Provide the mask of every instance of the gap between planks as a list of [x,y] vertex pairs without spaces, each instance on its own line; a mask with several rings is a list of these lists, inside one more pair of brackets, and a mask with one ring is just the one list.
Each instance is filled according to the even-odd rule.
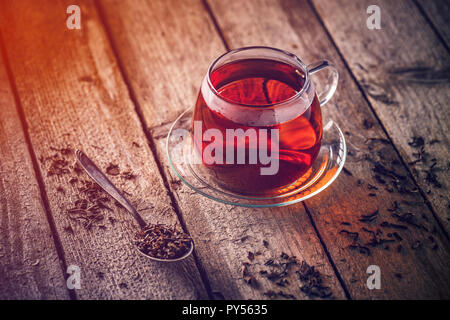
[[330,253],[329,252],[325,242],[322,237],[315,223],[310,211],[307,206],[304,200],[302,203],[304,207],[309,219],[311,224],[314,229],[321,244],[329,262],[337,278],[343,289],[347,299],[352,300],[352,298],[348,289],[333,260]]
[[[385,127],[378,116],[364,91],[349,66],[347,61],[338,47],[322,20],[311,0],[307,0],[308,4],[311,8],[322,28],[328,37],[328,38],[347,70],[351,76],[352,80],[357,86],[365,101],[369,106],[372,113],[376,119],[382,130],[388,139],[398,158],[401,160],[402,164],[407,170],[415,185],[420,192],[421,196],[429,209],[444,235],[449,239],[449,236],[433,208],[431,204],[418,184],[410,168],[400,154],[396,146],[393,142]],[[318,229],[315,224],[314,220],[305,200],[302,203],[313,227],[326,255],[329,262],[335,273],[337,278],[345,293],[347,299],[352,299],[352,298],[338,270]],[[221,39],[228,50],[230,48],[213,12],[208,4],[207,0],[202,0],[208,12]]]
[[347,59],[346,60],[341,51],[335,42],[324,23],[315,6],[311,0],[307,0],[308,3],[315,15],[320,24],[327,35],[329,39],[344,65],[347,71],[350,75],[364,99],[381,128],[388,139],[396,154],[399,159],[401,160],[402,164],[406,169],[412,180],[419,191],[426,205],[431,212],[436,222],[445,236],[449,241],[449,235],[438,216],[430,202],[426,196],[424,192],[418,183],[416,178],[413,174],[410,167],[400,153],[397,147],[394,143],[390,135],[376,112],[366,93],[362,88],[360,84],[355,75],[349,66]]
[[[169,185],[167,177],[164,172],[161,162],[156,151],[156,147],[152,135],[151,135],[148,127],[146,127],[143,114],[135,93],[127,76],[121,59],[119,55],[109,27],[104,15],[104,12],[99,0],[94,0],[94,6],[99,15],[100,21],[105,31],[107,38],[115,59],[117,62],[119,71],[127,89],[131,100],[135,108],[135,112],[138,118],[154,158],[157,166],[159,175],[161,176],[165,187],[171,201],[171,205],[179,220],[182,228],[185,233],[190,234],[187,228],[179,206]],[[206,272],[200,262],[196,253],[195,248],[192,253],[196,265],[209,298],[213,300],[213,294]],[[157,126],[158,127],[162,127],[168,123]]]
[[[351,300],[352,298],[347,287],[340,274],[328,250],[326,245],[321,236],[316,226],[309,210],[304,200],[302,203],[305,210],[312,226],[328,260],[344,292],[347,299]],[[226,40],[226,39],[218,23],[216,18],[207,1],[209,0],[202,0],[202,1],[209,16],[210,16],[215,28],[223,43],[228,52],[230,51],[230,47]]]
[[423,7],[418,1],[419,0],[410,0],[413,1],[419,10],[422,15],[425,19],[431,28],[435,33],[437,37],[441,42],[448,52],[450,53],[450,49],[446,41],[443,36],[439,30],[438,26],[432,21],[429,15]]
[[[212,5],[214,11],[218,10],[217,11],[222,14],[218,14],[219,22],[224,24],[224,30],[227,30],[228,34],[227,36],[234,41],[234,45],[239,47],[248,44],[254,44],[256,40],[258,43],[262,43],[270,45],[273,43],[283,46],[289,44],[289,39],[285,36],[281,36],[279,40],[277,34],[274,30],[274,32],[271,39],[270,34],[268,35],[262,35],[254,32],[259,29],[276,30],[278,27],[280,31],[286,29],[286,33],[290,37],[289,30],[289,22],[286,23],[284,22],[286,17],[281,14],[283,14],[283,10],[287,10],[287,12],[291,12],[296,3],[292,1],[287,3],[285,8],[279,7],[273,3],[270,12],[278,16],[275,23],[273,18],[272,20],[266,23],[262,22],[258,22],[258,20],[252,20],[251,16],[252,12],[256,17],[261,16],[265,16],[269,14],[268,8],[263,8],[259,5],[255,5],[253,9],[251,5],[255,3],[250,3],[246,6],[246,10],[249,10],[247,15],[250,16],[248,19],[243,17],[240,19],[234,14],[232,13],[235,9],[241,5],[235,1],[234,5],[230,4],[226,6],[222,5],[217,2]],[[340,256],[346,259],[341,259],[338,265],[341,272],[346,280],[352,283],[356,283],[348,276],[342,273],[347,270],[364,273],[365,275],[365,268],[363,271],[361,268],[353,269],[351,265],[356,266],[353,264],[347,264],[345,260],[349,258],[339,250],[343,248],[339,243],[335,244],[332,242],[328,242],[329,247],[333,257],[337,260]],[[329,221],[324,217],[320,216],[324,212],[320,210],[321,206],[325,206],[324,208],[330,209],[330,205],[333,205],[333,200],[329,198],[321,205],[317,204],[317,201],[311,200],[307,202],[314,207],[314,217],[317,218],[317,226],[320,230],[324,230],[323,234],[324,238],[330,240],[330,236],[326,234],[326,228],[330,225]],[[357,97],[360,93],[353,79],[344,72],[343,80],[348,81],[347,85],[354,87],[353,91],[355,95],[343,94],[341,102],[346,100],[344,99],[356,98],[358,102],[364,105],[366,102],[362,96]],[[366,111],[367,114],[375,126],[378,132],[376,137],[381,137],[385,138],[386,136],[378,125],[377,121],[372,111],[368,107],[367,110],[363,110],[365,115]],[[305,17],[300,14],[306,12],[305,15],[309,14],[307,11],[311,10],[311,8],[308,9],[309,5],[307,3],[303,3],[305,7],[297,11],[297,15],[295,15],[291,18],[296,18],[296,21],[306,21]],[[392,293],[397,294],[401,294],[402,287],[406,289],[403,296],[407,296],[411,294],[414,296],[416,294],[424,294],[422,290],[418,290],[417,292],[412,291],[408,288],[406,288],[404,283],[404,285],[399,287],[400,290],[391,291],[390,296],[392,296]],[[344,213],[350,213],[349,210],[353,211],[353,207],[359,204],[354,202],[352,207],[346,207],[345,203],[342,205],[338,206],[336,211],[337,215],[336,217],[337,221],[332,221],[338,223],[339,223],[339,210]],[[323,50],[324,42],[319,41],[320,45],[313,50],[315,57],[321,58],[323,54]],[[319,29],[324,33],[322,39],[326,39],[328,42],[327,36],[324,32],[323,28],[324,27],[317,23],[320,21],[315,20],[316,28],[317,28],[314,32],[318,33]],[[362,122],[362,114],[358,113],[356,108],[349,106],[349,112],[352,112],[352,115],[356,115],[358,119]],[[393,200],[398,197],[399,193],[393,196],[383,192],[380,194],[387,200]],[[390,269],[392,276],[396,270],[399,266],[386,261],[388,267]],[[345,174],[340,185],[344,187],[345,185],[350,186],[351,179],[347,178],[346,178]],[[349,285],[349,287],[355,295],[362,294],[362,291],[357,292],[358,288],[357,283],[353,286]],[[311,41],[306,33],[305,38],[300,38],[297,40],[303,40],[303,49],[308,47],[308,43],[305,44],[305,41]],[[335,50],[334,54],[337,55],[333,58],[342,65],[342,69],[345,70],[345,68],[339,56]],[[419,273],[423,270],[417,269],[411,274],[419,280]],[[433,290],[433,297],[436,292],[440,292],[438,289],[440,285],[436,283]],[[249,33],[243,34],[239,30],[246,27],[250,29]],[[393,157],[398,159],[398,157],[393,149],[391,150],[387,150]],[[420,262],[420,257],[419,259],[412,254],[409,257],[415,261]],[[436,224],[437,230],[440,230],[436,223],[435,219],[430,217],[430,221]],[[362,129],[362,123],[360,126],[356,125],[353,125],[354,129]],[[423,201],[423,197],[419,194],[415,197],[417,197],[419,201]],[[385,255],[377,252],[379,258],[384,259]],[[364,200],[362,199],[358,199],[358,197],[352,197],[353,201],[358,200]],[[410,179],[410,175],[406,172],[401,174],[409,177]],[[400,161],[398,165],[402,167],[402,170],[406,168],[402,165]],[[333,56],[333,52],[331,51],[326,54]],[[295,31],[298,26],[294,24],[293,27]],[[312,11],[310,16],[314,18],[314,14]],[[372,203],[374,201],[367,201],[366,204]],[[440,264],[447,260],[441,259]],[[291,45],[295,49],[299,48],[297,46]],[[431,273],[428,279],[432,279],[432,275]],[[426,211],[426,205],[422,209]],[[338,93],[338,99],[338,104],[340,96]],[[359,285],[360,291],[363,287]],[[252,29],[253,25],[256,25],[254,29]],[[368,175],[370,180],[370,170]],[[392,147],[391,142],[388,146]],[[368,151],[365,147],[362,149]],[[377,297],[377,294],[372,295]],[[300,2],[296,4],[301,5]],[[320,195],[318,198],[320,202]],[[362,262],[365,260],[361,258]],[[365,208],[366,210],[371,208]],[[444,253],[443,253],[445,258],[445,251]],[[368,258],[365,262],[368,262]],[[416,265],[415,263],[410,265]],[[385,293],[389,293],[386,290]],[[369,168],[364,169],[369,170]],[[364,171],[367,173],[369,171]],[[357,178],[352,178],[355,180]]]
[[[58,257],[60,261],[61,269],[64,279],[66,279],[67,262],[65,256],[61,241],[53,218],[44,184],[43,178],[39,169],[38,161],[29,136],[28,127],[25,118],[25,116],[19,96],[14,76],[12,72],[9,60],[6,53],[6,45],[3,39],[2,32],[0,28],[0,48],[1,54],[14,99],[16,107],[20,120],[22,130],[26,141],[27,149],[31,159],[33,168],[40,192],[41,200],[42,201],[46,216],[55,246]],[[71,300],[76,300],[76,296],[74,290],[70,290],[67,288],[68,293]]]
[[[191,259],[188,259],[192,265],[192,269],[190,273],[181,273],[177,270],[177,266],[183,267],[180,265],[169,265],[165,268],[161,268],[155,264],[150,264],[146,259],[136,254],[135,249],[130,242],[125,239],[126,236],[130,237],[133,223],[134,221],[130,218],[129,214],[125,214],[122,210],[113,210],[120,213],[120,225],[115,226],[123,229],[125,236],[115,237],[115,232],[110,228],[106,228],[110,231],[104,233],[101,238],[93,238],[100,241],[91,241],[91,236],[96,237],[99,233],[89,235],[86,241],[95,250],[94,255],[90,254],[85,247],[77,251],[78,245],[73,243],[73,238],[68,237],[66,238],[61,237],[61,241],[64,245],[65,254],[67,259],[81,259],[88,266],[86,275],[90,275],[95,279],[99,278],[97,271],[101,271],[108,270],[108,280],[98,284],[94,281],[85,281],[87,290],[82,289],[77,293],[77,297],[83,297],[84,294],[96,298],[103,296],[110,296],[116,294],[123,297],[127,295],[136,295],[141,293],[140,297],[157,297],[167,297],[167,295],[179,297],[183,295],[183,297],[206,296],[202,280],[197,275],[197,270]],[[153,172],[158,173],[157,165],[152,162],[154,160],[151,151],[148,147],[145,136],[141,130],[136,129],[130,134],[122,129],[120,125],[124,114],[120,113],[123,108],[126,108],[127,114],[125,119],[130,121],[133,126],[139,128],[140,123],[134,111],[134,107],[128,97],[128,93],[124,84],[110,48],[103,29],[98,20],[98,16],[95,8],[89,2],[85,2],[85,7],[91,12],[95,19],[93,24],[88,24],[87,32],[91,32],[92,38],[88,39],[94,39],[101,40],[96,42],[100,47],[91,48],[86,46],[83,42],[75,42],[83,51],[81,57],[85,57],[86,53],[90,53],[99,54],[95,56],[100,59],[104,59],[110,65],[101,65],[100,70],[104,70],[109,71],[108,76],[113,75],[115,78],[117,86],[106,88],[113,90],[112,94],[116,93],[118,98],[114,101],[120,102],[121,105],[112,103],[110,99],[108,104],[112,105],[111,109],[105,104],[103,99],[110,97],[102,94],[107,92],[101,91],[104,87],[89,87],[95,89],[98,96],[94,97],[100,102],[98,105],[101,111],[111,111],[114,117],[111,122],[111,126],[116,125],[117,132],[119,133],[122,144],[127,143],[122,147],[128,146],[128,150],[131,157],[131,142],[137,138],[144,147],[142,151],[146,156],[146,161],[150,158],[150,163],[148,167],[144,165],[144,169],[148,170],[142,173],[146,176],[147,183],[140,187],[137,191],[145,191],[148,196],[155,200],[155,205],[162,210],[155,210],[155,219],[161,218],[166,223],[170,217],[172,223],[180,224],[179,220],[173,212],[167,192],[162,182],[162,178]],[[50,113],[34,114],[33,109],[29,110],[33,106],[26,100],[22,100],[22,94],[26,97],[27,91],[23,90],[24,81],[27,75],[21,67],[20,63],[15,63],[18,61],[17,56],[12,55],[10,60],[11,68],[17,81],[16,85],[19,93],[27,123],[29,124],[28,131],[32,143],[38,156],[41,145],[34,140],[39,138],[39,133],[47,134],[50,133],[50,137],[57,137],[51,127],[48,132],[46,128],[52,126],[40,127],[43,121],[52,119],[43,115]],[[52,180],[47,184],[47,178],[43,174],[43,179],[46,184],[45,186],[52,211],[56,216],[54,218],[57,230],[61,233],[64,227],[63,223],[68,223],[67,218],[64,214],[64,208],[59,212],[58,207],[61,201],[55,203],[51,197],[51,191],[54,191],[55,199],[61,200],[62,196],[57,193],[57,190],[49,189],[52,185]],[[9,53],[15,49],[19,45],[28,45],[35,49],[37,42],[32,41],[31,37],[25,33],[21,32],[19,28],[14,30],[5,40],[8,44]],[[62,93],[71,97],[80,98],[80,102],[89,103],[79,92],[84,92],[82,88],[77,91],[77,86],[72,90],[72,86],[66,86],[61,89],[70,88]],[[72,60],[78,60],[82,67],[87,67],[89,72],[95,72],[96,65],[92,65],[97,61],[86,61],[78,55]],[[133,280],[137,279],[135,274],[143,280],[136,283],[136,290],[129,291],[122,290],[128,286],[123,287],[122,284],[127,285],[128,284],[123,282],[119,284],[119,281]],[[114,257],[118,259],[107,259],[111,256],[104,258],[100,256],[103,254],[114,253],[118,252],[118,246],[125,244],[123,252]],[[99,139],[99,143],[103,143],[107,144],[111,141],[105,141],[105,136],[101,134],[97,135],[96,129],[91,133],[90,137]],[[52,56],[57,59],[52,59],[55,63],[50,71],[60,69],[63,61],[58,59],[61,55]],[[42,26],[47,27],[48,23],[42,14],[30,22],[41,23]],[[43,50],[37,52],[37,58],[45,59],[44,50],[49,48],[49,43],[43,42]],[[55,13],[58,8],[52,8],[49,2],[44,3],[43,11],[48,10],[50,14]],[[70,69],[75,71],[67,75],[72,76],[72,81],[80,78],[83,74],[74,69]],[[29,41],[21,42],[8,42],[6,41],[14,37],[22,36]],[[69,121],[66,128],[71,128],[75,131],[84,124],[75,122],[73,128]],[[42,94],[37,89],[38,79],[35,78],[34,88],[30,92],[38,95]],[[41,90],[46,90],[51,93],[54,87],[45,82]],[[59,100],[56,100],[55,104],[49,103],[49,108],[53,107],[55,111],[59,111],[57,104]],[[88,150],[97,147],[86,142],[84,145]],[[142,278],[140,272],[150,271],[148,277]],[[35,70],[40,71],[39,64],[30,64]],[[141,265],[140,271],[133,267],[136,262]],[[156,278],[151,281],[151,277],[155,277],[162,278],[161,283],[155,281]],[[62,37],[66,35],[55,30],[55,35]],[[136,167],[136,162],[128,161],[128,165]],[[67,145],[67,141],[65,141],[59,136],[60,143]],[[53,19],[55,25],[65,20],[61,20]],[[83,141],[80,138],[76,143],[83,146]],[[101,249],[105,248],[107,250],[96,250],[103,241]],[[14,9],[18,9],[10,6],[10,16]],[[69,49],[74,44],[68,40]],[[66,111],[69,115],[72,110],[67,107]],[[63,124],[67,117],[62,119],[59,125]],[[44,167],[40,167],[42,172],[46,171]],[[63,53],[74,52],[74,51],[67,50]],[[139,158],[139,154],[134,154],[135,158]],[[27,54],[23,52],[25,59],[27,58]],[[101,280],[103,280],[104,273],[102,272]],[[56,73],[55,75],[56,79],[60,79]],[[93,120],[86,119],[86,123]],[[94,51],[99,48],[102,51]],[[45,147],[45,139],[42,147]],[[135,182],[133,186],[139,186]],[[29,54],[34,51],[28,50]],[[23,10],[18,10],[14,12],[20,12]],[[92,128],[94,123],[90,122]],[[107,240],[118,240],[113,242]],[[166,215],[168,211],[171,215]],[[177,282],[178,278],[182,282]],[[130,266],[125,269],[124,266]],[[32,129],[40,129],[34,131]],[[92,266],[101,268],[93,268]],[[166,288],[163,284],[167,284]],[[89,139],[84,139],[85,142]],[[21,50],[26,52],[27,50]]]
[[216,18],[213,13],[210,6],[207,1],[208,0],[202,0],[203,6],[204,6],[207,13],[210,17],[214,26],[214,27],[220,38],[227,52],[231,50],[230,49],[229,45],[226,40],[224,34],[221,29],[218,23]]

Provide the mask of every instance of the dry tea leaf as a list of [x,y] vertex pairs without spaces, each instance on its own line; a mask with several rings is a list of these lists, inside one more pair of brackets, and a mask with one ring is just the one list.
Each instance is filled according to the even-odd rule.
[[173,228],[162,224],[149,224],[135,235],[135,243],[140,251],[147,255],[161,259],[176,259],[182,257],[191,247],[192,240],[188,235]]
[[113,176],[116,176],[120,174],[120,171],[119,166],[114,164],[110,163],[108,167],[106,169],[106,173]]

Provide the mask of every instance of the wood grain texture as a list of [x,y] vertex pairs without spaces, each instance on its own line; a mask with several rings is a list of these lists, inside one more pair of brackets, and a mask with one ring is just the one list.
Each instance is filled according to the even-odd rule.
[[21,123],[2,59],[0,61],[0,205],[0,299],[68,299],[69,295],[63,274],[62,266],[58,256],[41,198],[39,187],[36,178]]
[[[450,119],[447,105],[450,97],[450,83],[449,79],[450,55],[415,5],[409,1],[379,1],[381,12],[381,30],[370,30],[366,28],[366,9],[370,1],[319,1],[312,1],[352,72],[360,83],[372,106],[402,157],[408,165],[417,181],[448,233],[450,229],[449,205],[450,171],[448,166],[449,152]],[[425,156],[423,161],[417,161],[420,148],[414,147],[413,137],[422,137],[425,142]],[[430,181],[434,174],[437,181]],[[440,142],[430,144],[434,139]],[[434,167],[430,169],[435,161]]]
[[434,0],[430,1],[424,0],[416,0],[420,6],[421,6],[425,13],[431,21],[437,31],[442,37],[448,46],[450,46],[450,23],[449,19],[450,13],[450,2],[447,0]]
[[[194,105],[201,80],[210,64],[217,55],[225,50],[215,30],[200,1],[154,1],[140,2],[141,11],[134,8],[135,3],[120,1],[102,1],[102,6],[107,24],[137,99],[142,107],[145,120],[148,126],[152,126],[151,132],[166,175],[183,216],[186,225],[196,244],[196,251],[200,262],[205,271],[215,298],[236,299],[257,299],[268,298],[262,294],[269,289],[277,292],[281,289],[299,299],[308,299],[299,289],[301,284],[295,274],[290,277],[291,285],[285,288],[279,287],[265,279],[258,278],[258,288],[246,284],[242,276],[241,266],[246,262],[263,264],[268,258],[278,258],[283,251],[316,267],[324,276],[325,284],[331,287],[335,298],[342,299],[346,297],[330,265],[302,204],[280,209],[245,209],[217,203],[198,195],[183,184],[169,169],[165,153],[165,138],[171,123],[162,126],[152,127],[156,123],[173,119],[186,108]],[[156,92],[150,100],[147,93],[140,88],[165,86],[163,93],[171,93],[159,98]],[[248,261],[248,251],[256,252],[261,250],[262,256],[256,257],[254,262]],[[183,77],[181,82],[177,70],[193,70]],[[263,239],[270,243],[268,248],[263,247]],[[165,49],[166,44],[173,44],[170,51]],[[164,38],[159,37],[162,31],[166,32]],[[182,54],[185,58],[182,62],[178,59]],[[146,24],[145,31],[138,26]],[[183,101],[183,106],[179,105],[178,101]],[[160,21],[164,21],[164,25],[160,26]],[[157,46],[161,41],[164,46]]]
[[[198,85],[207,71],[209,65],[219,54],[223,53],[223,46],[200,1],[148,1],[144,0],[128,1],[98,1],[108,16],[114,12],[114,21],[107,19],[115,31],[113,37],[118,46],[117,51],[124,65],[127,74],[132,75],[129,79],[149,127],[153,127],[175,120],[176,116],[190,106],[198,94]],[[183,12],[183,20],[178,16]],[[123,11],[115,10],[122,7]]]
[[[119,165],[121,172],[129,170],[137,177],[133,179],[125,179],[120,176],[112,176],[112,180],[119,188],[128,192],[128,196],[139,209],[149,208],[141,213],[148,222],[180,225],[177,218],[140,124],[92,1],[78,1],[82,14],[82,30],[70,30],[66,28],[66,8],[72,3],[68,1],[15,1],[0,3],[0,22],[6,45],[7,53],[27,122],[31,141],[38,158],[43,159],[56,153],[52,148],[64,148],[69,146],[83,150],[104,170],[110,162]],[[103,224],[95,224],[89,231],[81,223],[70,219],[66,209],[72,207],[79,194],[77,187],[68,182],[70,174],[48,175],[49,164],[44,160],[39,165],[43,177],[51,211],[64,251],[67,265],[78,265],[81,270],[81,288],[75,292],[79,299],[193,299],[206,297],[206,293],[192,257],[182,263],[163,264],[150,261],[136,252],[132,241],[137,225],[126,211],[117,208],[111,202],[112,212],[107,212]],[[66,157],[71,165],[74,160],[71,154]],[[82,174],[77,179],[88,178]]]
[[[155,128],[152,133],[159,138],[156,140],[159,159],[163,159],[165,172],[171,182],[171,186],[184,217],[187,226],[196,243],[197,253],[202,265],[206,272],[215,298],[236,299],[266,299],[263,293],[271,290],[278,292],[281,288],[285,293],[294,295],[298,299],[309,299],[299,290],[303,284],[292,271],[288,279],[291,284],[282,288],[258,275],[258,271],[265,268],[264,263],[271,258],[280,260],[280,256],[283,252],[291,256],[296,256],[299,262],[304,261],[313,266],[323,275],[324,285],[329,286],[335,299],[345,299],[344,291],[340,285],[306,213],[301,203],[287,207],[262,209],[235,207],[215,202],[197,194],[179,180],[170,167],[166,159],[165,148],[166,138],[169,126]],[[241,269],[244,263],[251,263],[250,272],[257,279],[258,285],[254,286],[246,284],[243,278]],[[259,251],[263,254],[252,261],[248,259],[249,252],[255,253]],[[263,243],[264,239],[270,245],[266,248]]]
[[[400,299],[448,297],[450,284],[448,273],[449,249],[448,242],[418,192],[401,193],[396,190],[388,191],[388,177],[384,184],[375,179],[374,167],[380,163],[402,177],[403,183],[410,190],[414,190],[414,184],[364,99],[309,5],[304,1],[253,1],[244,3],[239,1],[210,1],[211,7],[226,40],[232,48],[251,45],[266,45],[281,48],[295,53],[307,63],[325,58],[335,62],[340,73],[340,83],[336,94],[330,103],[323,108],[324,119],[333,119],[345,132],[349,153],[346,165],[347,171],[342,173],[332,186],[318,196],[306,201],[306,205],[325,244],[352,298],[359,299]],[[370,257],[347,248],[352,241],[340,230],[357,231],[362,244],[369,241],[371,235],[361,229],[384,231],[381,237],[389,239],[388,234],[397,230],[379,227],[383,221],[396,222],[387,209],[391,208],[396,200],[402,209],[426,221],[426,227],[431,233],[409,226],[408,230],[399,232],[403,240],[387,245],[372,247]],[[377,265],[381,268],[382,286],[380,290],[369,290],[366,285],[367,275],[366,270],[369,265]],[[376,220],[367,224],[360,221],[361,215],[371,213],[378,209],[379,214]],[[438,248],[432,249],[430,234],[438,244]],[[417,250],[410,249],[418,240],[422,245]],[[358,28],[346,29],[346,34],[354,33]],[[400,243],[403,248],[399,254],[396,248]],[[347,11],[336,8],[334,13]]]

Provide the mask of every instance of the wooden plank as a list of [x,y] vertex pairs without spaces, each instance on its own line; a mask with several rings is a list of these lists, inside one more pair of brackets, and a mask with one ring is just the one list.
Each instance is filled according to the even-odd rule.
[[427,16],[431,21],[433,25],[437,31],[444,40],[449,48],[450,44],[450,25],[449,21],[450,11],[450,2],[447,0],[435,0],[431,1],[421,0],[416,0]]
[[[402,176],[403,186],[413,190],[414,185],[383,132],[374,116],[313,12],[307,1],[253,1],[244,3],[239,1],[211,1],[211,8],[226,39],[231,48],[258,44],[278,47],[295,53],[307,63],[325,58],[335,62],[340,73],[340,84],[335,97],[323,109],[324,122],[328,119],[334,119],[345,132],[349,153],[345,171],[326,191],[307,201],[306,205],[321,236],[352,298],[391,299],[431,298],[448,297],[450,282],[447,271],[449,258],[448,241],[439,229],[431,213],[426,207],[420,194],[416,192],[401,193],[391,185],[391,178],[383,176],[386,185],[377,181],[373,169],[382,165]],[[352,242],[342,229],[358,232],[361,244],[367,243],[372,236],[361,229],[383,230],[382,238],[390,239],[387,234],[396,232],[404,239],[388,245],[389,251],[384,246],[370,247],[371,255],[367,256],[347,248]],[[406,231],[380,227],[381,222],[398,223],[390,214],[404,214],[406,211],[388,212],[397,200],[401,209],[415,214],[432,233],[421,231],[410,225]],[[366,285],[368,275],[366,271],[369,265],[378,265],[381,270],[382,285],[380,290],[369,290]],[[360,221],[361,215],[373,213],[377,208],[379,213],[375,221],[368,224]],[[438,246],[435,250],[431,241],[427,238],[431,235]],[[416,250],[410,248],[417,245],[419,240],[422,246]],[[396,252],[398,244],[403,246],[401,253]],[[402,201],[414,204],[409,208]],[[335,12],[341,11],[335,7]]]
[[[182,184],[169,169],[165,153],[165,139],[170,123],[162,126],[152,127],[151,131],[154,138],[157,151],[187,227],[196,242],[197,254],[208,279],[215,298],[238,299],[255,299],[268,298],[262,294],[269,290],[283,290],[299,299],[309,298],[299,290],[301,283],[294,273],[290,276],[291,286],[281,288],[256,274],[258,286],[254,287],[245,283],[241,269],[243,263],[248,262],[254,265],[272,257],[278,258],[282,251],[316,267],[324,276],[325,284],[331,287],[334,297],[340,299],[345,298],[345,294],[330,265],[306,213],[301,204],[282,209],[245,209],[216,203],[200,196]],[[138,3],[122,1],[102,1],[102,11],[128,78],[139,103],[142,107],[145,120],[148,126],[174,119],[183,109],[193,105],[201,82],[209,64],[225,49],[209,17],[200,1],[143,1]],[[156,82],[158,86],[165,86],[164,92],[172,93],[156,100],[160,93],[155,93],[151,99],[141,88],[152,88]],[[255,257],[255,261],[248,261],[248,251],[263,253],[260,257]],[[184,70],[186,73],[181,82],[178,74]],[[263,240],[267,240],[269,244],[268,249],[264,247]],[[184,56],[184,60],[180,62],[179,56]]]
[[0,299],[69,299],[69,293],[66,286],[61,262],[58,255],[42,201],[31,158],[28,150],[26,141],[2,59],[0,59],[0,174],[0,295]]
[[[136,176],[133,180],[120,176],[111,176],[113,182],[129,193],[129,197],[139,209],[150,208],[141,212],[146,221],[156,223],[179,224],[138,118],[131,101],[93,3],[89,1],[78,1],[82,15],[82,30],[70,30],[66,28],[66,8],[73,2],[67,1],[30,1],[1,2],[0,19],[9,59],[28,126],[31,142],[38,158],[42,160],[39,164],[55,225],[63,246],[67,265],[78,265],[81,272],[81,289],[75,291],[77,297],[84,299],[193,299],[206,297],[206,293],[192,257],[183,263],[165,264],[152,262],[136,252],[132,241],[137,225],[126,211],[110,203],[111,211],[103,210],[104,219],[88,229],[80,221],[70,219],[67,209],[73,207],[80,196],[80,181],[87,178],[85,174],[65,173],[51,175],[49,168],[53,163],[45,158],[56,154],[62,158],[62,154],[53,148],[81,148],[104,169],[111,163],[119,165],[120,172],[129,170]],[[75,159],[71,153],[63,157],[69,162],[68,169]],[[68,181],[75,176],[79,180],[72,183]]]
[[[350,69],[360,83],[372,106],[402,157],[408,165],[414,176],[448,233],[450,229],[449,204],[450,173],[448,169],[449,149],[450,117],[446,107],[450,96],[450,83],[448,79],[448,68],[450,61],[450,55],[422,15],[410,1],[382,1],[378,4],[381,10],[382,30],[370,30],[366,28],[366,9],[371,1],[335,1],[331,2],[318,0],[314,2],[320,15],[339,49],[344,56]],[[413,137],[422,137],[425,141],[423,161],[418,161],[421,148],[414,144]],[[422,71],[436,83],[426,80]]]

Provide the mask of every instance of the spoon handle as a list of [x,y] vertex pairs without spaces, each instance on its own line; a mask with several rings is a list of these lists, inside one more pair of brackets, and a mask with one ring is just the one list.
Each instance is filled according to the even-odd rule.
[[145,222],[133,206],[118,190],[113,184],[93,162],[80,150],[76,150],[75,154],[76,154],[77,159],[80,164],[91,178],[104,190],[130,212],[136,220],[140,226],[142,228],[146,226]]

